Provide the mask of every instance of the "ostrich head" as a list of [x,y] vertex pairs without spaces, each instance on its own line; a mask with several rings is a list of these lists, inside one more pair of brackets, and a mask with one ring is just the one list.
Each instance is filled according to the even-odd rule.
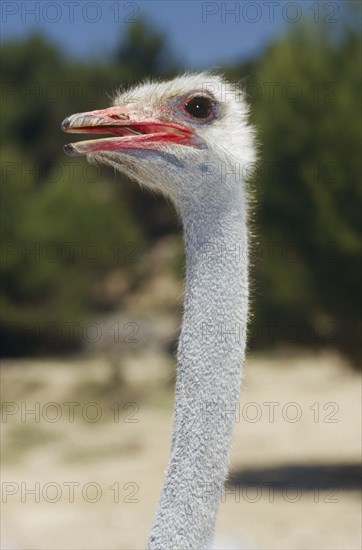
[[[176,206],[181,208],[204,199],[215,193],[215,199],[220,201],[223,195],[230,195],[230,189],[223,189],[223,173],[233,170],[235,183],[240,185],[240,174],[254,162],[253,133],[247,122],[248,111],[242,92],[224,81],[221,77],[205,73],[194,75],[186,75],[164,83],[146,83],[124,93],[117,93],[113,106],[107,109],[75,114],[64,120],[61,128],[69,133],[114,134],[113,137],[76,142],[65,146],[65,152],[72,156],[87,155],[89,161],[108,164],[140,183],[171,198]],[[210,188],[212,181],[217,181],[217,189]]]

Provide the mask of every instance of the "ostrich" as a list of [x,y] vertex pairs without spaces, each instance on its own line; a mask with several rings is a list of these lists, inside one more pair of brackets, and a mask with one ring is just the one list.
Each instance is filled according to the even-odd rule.
[[169,197],[182,221],[186,254],[186,273],[183,323],[178,348],[178,361],[171,451],[158,507],[146,547],[151,550],[204,549],[212,543],[214,528],[221,488],[226,478],[232,431],[239,396],[242,367],[244,359],[248,307],[247,211],[244,173],[255,160],[254,133],[248,122],[248,109],[243,95],[219,76],[203,73],[185,75],[166,82],[140,84],[129,92],[117,94],[112,107],[103,110],[74,114],[63,121],[62,130],[73,133],[113,134],[115,136],[71,143],[65,146],[65,152],[71,156],[87,155],[88,161],[108,164],[140,184]]

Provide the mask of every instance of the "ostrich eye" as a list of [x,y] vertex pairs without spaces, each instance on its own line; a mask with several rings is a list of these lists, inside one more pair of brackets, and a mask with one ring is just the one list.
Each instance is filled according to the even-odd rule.
[[201,96],[197,97],[194,97],[187,102],[184,107],[187,112],[188,113],[195,118],[201,119],[205,119],[209,117],[213,109],[213,105],[212,101],[208,98]]

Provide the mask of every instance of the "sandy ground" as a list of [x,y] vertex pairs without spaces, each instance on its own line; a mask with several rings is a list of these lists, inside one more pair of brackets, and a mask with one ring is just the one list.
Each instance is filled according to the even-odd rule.
[[[123,361],[123,383],[117,384],[107,360],[58,360],[4,361],[2,367],[2,522],[1,549],[78,550],[143,549],[158,497],[170,443],[172,399],[172,362],[162,355],[134,355]],[[331,355],[279,356],[249,356],[233,440],[230,483],[222,494],[217,526],[215,547],[227,549],[361,549],[361,510],[358,475],[358,466],[361,455],[361,388],[359,376],[348,369],[338,357]]]

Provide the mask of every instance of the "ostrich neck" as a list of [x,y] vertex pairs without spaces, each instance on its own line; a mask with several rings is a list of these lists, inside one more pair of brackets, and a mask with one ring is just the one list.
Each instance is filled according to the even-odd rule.
[[198,204],[197,209],[185,208],[182,214],[183,220],[187,267],[185,290],[184,319],[179,345],[172,449],[159,505],[151,531],[147,548],[156,550],[181,549],[203,550],[212,540],[220,493],[227,474],[228,457],[239,394],[242,366],[244,357],[248,299],[248,281],[246,218],[243,183],[230,185],[230,192],[227,197],[220,197],[219,182],[215,182],[215,187],[211,186],[212,198]]

